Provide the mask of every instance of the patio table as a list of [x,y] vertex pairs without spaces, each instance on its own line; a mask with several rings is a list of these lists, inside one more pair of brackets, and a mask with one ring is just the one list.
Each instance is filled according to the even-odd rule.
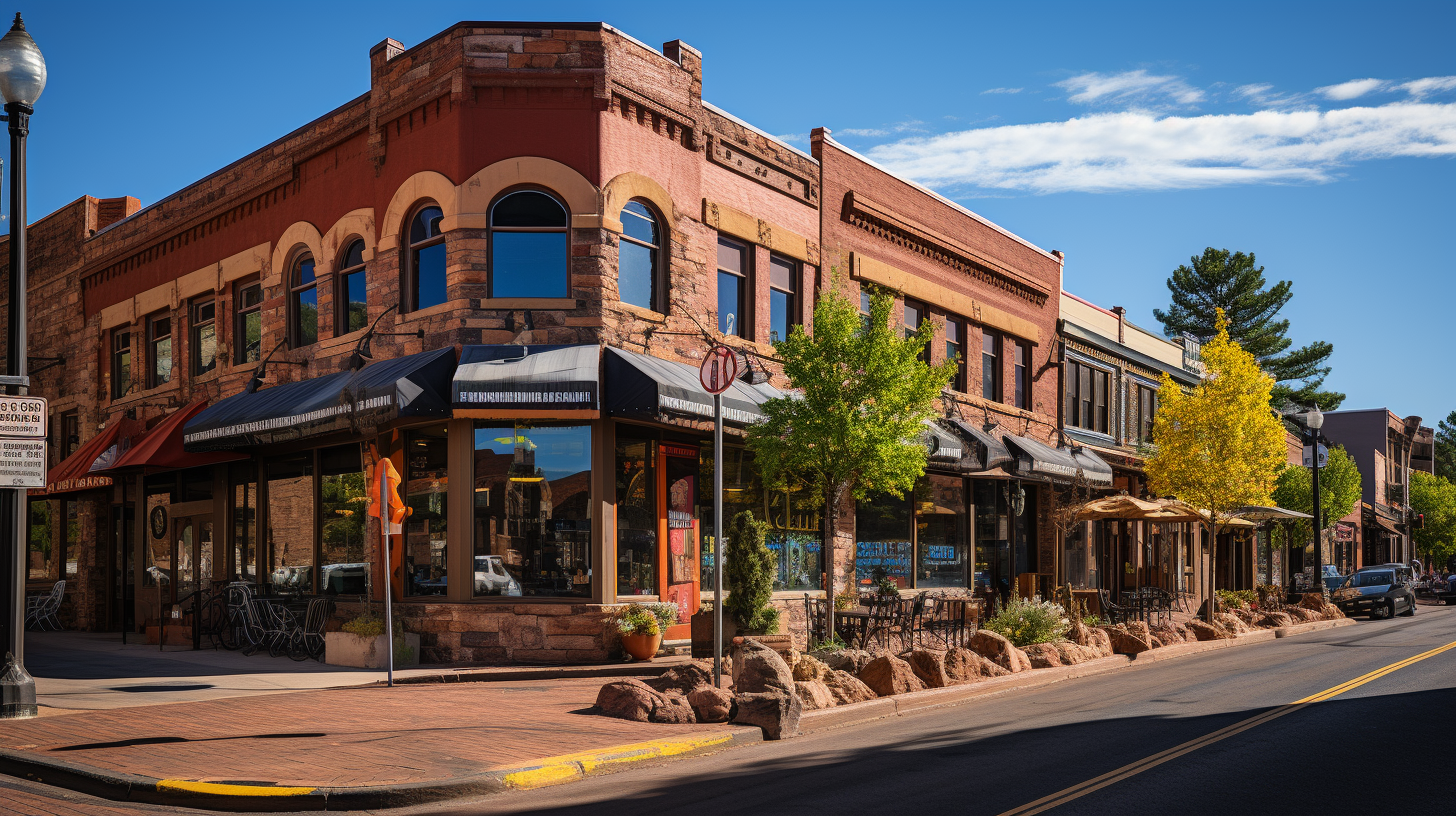
[[856,607],[835,613],[837,632],[849,647],[857,646],[861,648],[865,645],[864,641],[868,633],[868,625],[873,616],[872,610],[864,607]]

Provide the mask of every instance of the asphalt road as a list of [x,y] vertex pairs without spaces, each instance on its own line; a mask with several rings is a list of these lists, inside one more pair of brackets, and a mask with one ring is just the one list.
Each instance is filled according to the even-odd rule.
[[[723,814],[886,812],[980,814],[1283,814],[1313,810],[1331,814],[1406,811],[1428,791],[1432,802],[1446,801],[1456,712],[1456,647],[1369,679],[1370,674],[1456,642],[1456,608],[1422,607],[1414,618],[1379,621],[1174,660],[973,702],[964,705],[649,767],[552,788],[411,809],[410,814]],[[71,796],[63,806],[48,789],[0,778],[0,813],[100,813],[115,804]],[[1046,811],[1025,806],[1069,790]],[[1289,704],[1323,692],[1329,698],[1293,708]],[[1088,784],[1120,769],[1125,773],[1103,785]],[[1368,681],[1342,691],[1331,691],[1360,678]],[[167,812],[156,807],[129,812]]]

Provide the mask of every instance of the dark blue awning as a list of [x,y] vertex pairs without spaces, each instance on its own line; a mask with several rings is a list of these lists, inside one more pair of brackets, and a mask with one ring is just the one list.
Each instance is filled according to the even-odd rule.
[[454,407],[462,409],[509,410],[596,410],[598,406],[600,347],[595,344],[581,345],[465,345],[453,382]]
[[288,442],[338,432],[368,433],[386,423],[402,417],[450,417],[450,383],[456,366],[453,347],[373,363],[355,372],[345,371],[241,394],[220,401],[193,417],[183,429],[183,448],[190,452],[226,450]]
[[[608,346],[604,363],[606,388],[605,407],[609,415],[654,418],[660,415],[682,415],[711,420],[714,416],[714,400],[700,384],[698,368],[683,364]],[[737,379],[722,396],[724,421],[741,426],[756,423],[762,419],[761,405],[771,399],[785,395],[769,384],[752,384]]]

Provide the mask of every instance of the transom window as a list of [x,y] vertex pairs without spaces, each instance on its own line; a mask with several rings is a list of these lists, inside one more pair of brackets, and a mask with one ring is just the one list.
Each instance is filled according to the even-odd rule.
[[199,376],[214,370],[216,365],[217,338],[216,331],[216,302],[209,295],[206,299],[193,302],[190,307],[190,321],[191,368],[193,376]]
[[234,340],[235,344],[234,357],[235,364],[240,364],[257,362],[261,359],[261,315],[262,289],[260,283],[254,281],[250,283],[240,284],[236,290],[234,302],[235,320]]
[[1065,401],[1065,421],[1068,426],[1105,434],[1110,433],[1108,402],[1110,379],[1110,372],[1070,359],[1066,364]]
[[719,331],[726,335],[742,337],[750,337],[750,332],[747,323],[746,309],[751,263],[748,245],[720,236],[718,240],[717,261],[718,270],[717,281],[718,295],[717,299]]
[[623,209],[621,215],[623,230],[619,247],[619,297],[622,302],[664,313],[668,311],[666,302],[665,267],[661,254],[661,238],[658,218],[652,209],[642,202],[633,199]]
[[346,249],[340,261],[335,290],[335,300],[338,310],[335,326],[335,336],[342,335],[365,328],[367,320],[366,280],[363,254],[365,246],[363,240],[354,240]]
[[799,265],[793,260],[776,255],[770,255],[770,341],[775,342],[787,340],[792,327],[799,324],[797,287],[799,276]]
[[147,387],[157,387],[170,381],[173,361],[172,322],[170,314],[163,314],[149,318],[147,322],[148,344],[148,362]]
[[289,309],[290,331],[290,340],[292,348],[298,348],[316,343],[318,339],[318,301],[314,259],[305,255],[295,262],[290,279],[290,305]]
[[565,298],[570,296],[569,269],[568,215],[564,206],[551,195],[538,190],[520,190],[506,195],[495,203],[490,213],[490,296],[494,298],[526,297],[537,298]]
[[446,302],[446,249],[444,237],[440,230],[443,213],[439,207],[432,204],[421,207],[410,222],[404,291],[404,311],[413,311],[438,305]]

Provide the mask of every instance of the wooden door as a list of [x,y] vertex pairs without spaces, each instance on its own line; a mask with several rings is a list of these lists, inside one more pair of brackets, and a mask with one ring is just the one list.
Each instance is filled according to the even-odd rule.
[[679,607],[678,623],[664,632],[664,640],[684,639],[690,637],[689,625],[692,614],[697,611],[700,598],[699,586],[701,569],[700,548],[700,521],[698,517],[698,492],[699,456],[697,447],[671,443],[659,444],[658,479],[659,535],[658,539],[659,595],[662,601],[673,603]]

